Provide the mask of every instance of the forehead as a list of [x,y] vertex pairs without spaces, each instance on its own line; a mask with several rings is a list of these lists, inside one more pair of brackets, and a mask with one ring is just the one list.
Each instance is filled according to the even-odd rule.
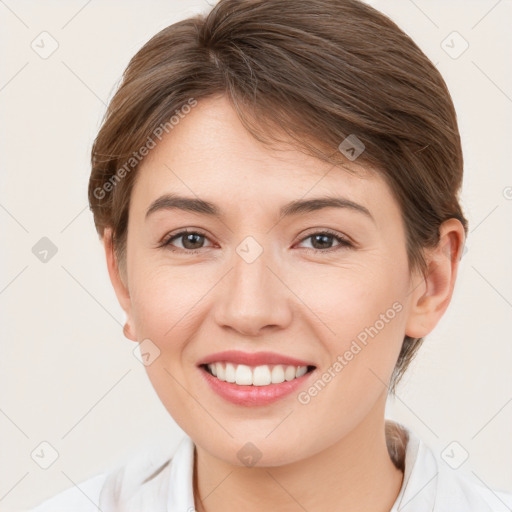
[[264,204],[267,200],[283,203],[309,196],[341,195],[359,201],[372,210],[387,205],[396,210],[397,206],[391,192],[383,178],[373,169],[347,160],[346,164],[336,165],[320,160],[299,150],[290,143],[277,144],[271,147],[258,141],[245,129],[231,105],[224,96],[202,100],[172,128],[142,161],[132,195],[133,207],[142,208],[165,192],[174,192],[216,202],[234,200],[241,204]]

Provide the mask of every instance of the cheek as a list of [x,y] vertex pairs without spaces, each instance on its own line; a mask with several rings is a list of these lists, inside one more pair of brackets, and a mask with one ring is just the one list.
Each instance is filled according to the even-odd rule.
[[154,338],[155,342],[160,342],[165,339],[170,340],[178,338],[178,333],[182,333],[193,317],[195,308],[198,302],[208,289],[210,280],[206,279],[197,272],[186,271],[165,266],[144,270],[133,278],[131,287],[132,313],[139,337]]
[[143,340],[149,339],[157,347],[152,349],[159,355],[151,363],[145,366],[148,377],[156,393],[175,421],[182,425],[192,413],[199,415],[201,411],[192,411],[191,399],[185,389],[190,387],[188,372],[190,368],[190,361],[186,359],[188,342],[197,330],[197,314],[199,306],[198,302],[208,289],[208,281],[200,287],[200,282],[205,278],[191,277],[192,272],[165,266],[146,268],[139,267],[139,273],[133,276],[131,282],[132,315],[138,339]]
[[374,288],[370,292],[355,288],[351,290],[351,300],[338,301],[336,308],[337,317],[332,313],[330,323],[336,334],[318,338],[323,344],[327,357],[318,372],[317,379],[297,397],[305,413],[315,411],[313,417],[328,414],[331,427],[322,426],[322,435],[330,436],[332,425],[348,429],[363,419],[386,390],[398,357],[403,340],[406,311],[397,291],[384,287],[378,293]]
[[[322,372],[329,373],[325,376],[329,389],[315,403],[328,407],[332,401],[344,403],[347,411],[363,406],[364,398],[358,405],[356,397],[366,397],[370,402],[383,391],[392,373],[402,345],[406,321],[406,299],[408,283],[407,266],[398,264],[391,258],[380,257],[367,266],[329,269],[330,276],[323,275],[321,279],[311,280],[309,285],[303,289],[308,305],[322,321],[315,333],[328,355],[323,361]],[[323,389],[321,383],[317,386]]]
[[[323,325],[323,331],[318,331],[320,339],[333,339],[335,344],[341,348],[365,329],[376,324],[379,331],[391,332],[390,326],[393,322],[396,331],[397,310],[404,308],[402,304],[407,288],[407,277],[404,270],[399,270],[380,261],[380,264],[349,266],[342,268],[334,266],[316,273],[314,268],[310,271],[307,280],[301,278],[294,283],[293,289],[297,296],[302,299],[317,319],[315,323]],[[293,283],[292,276],[288,282]]]

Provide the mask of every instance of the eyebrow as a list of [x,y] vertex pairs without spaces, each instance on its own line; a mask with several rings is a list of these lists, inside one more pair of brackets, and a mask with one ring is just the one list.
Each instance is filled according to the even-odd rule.
[[[375,221],[369,210],[364,206],[343,197],[332,197],[326,196],[303,200],[295,200],[288,203],[281,207],[280,212],[280,218],[312,212],[326,208],[345,208],[362,213],[374,222]],[[220,208],[213,203],[197,198],[193,198],[171,194],[164,194],[151,203],[145,214],[146,219],[156,211],[176,209],[221,218],[223,214]]]

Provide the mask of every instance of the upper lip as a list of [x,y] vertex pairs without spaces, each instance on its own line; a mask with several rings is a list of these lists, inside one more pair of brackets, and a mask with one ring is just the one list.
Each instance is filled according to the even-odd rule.
[[251,353],[234,350],[229,350],[211,354],[198,361],[197,365],[203,365],[218,362],[228,362],[236,364],[243,364],[248,366],[271,365],[280,365],[278,364],[297,366],[315,366],[311,363],[306,361],[276,353],[270,352],[259,352]]

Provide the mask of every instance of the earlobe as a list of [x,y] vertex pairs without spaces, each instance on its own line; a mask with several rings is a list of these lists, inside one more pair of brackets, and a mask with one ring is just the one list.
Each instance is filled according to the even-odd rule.
[[452,297],[465,238],[465,233],[461,222],[453,218],[444,222],[439,229],[440,238],[437,246],[426,250],[427,272],[416,281],[413,287],[410,312],[406,328],[406,335],[415,338],[424,337],[433,330],[446,310]]
[[138,341],[132,325],[131,312],[131,300],[127,283],[122,279],[117,258],[114,251],[112,240],[112,228],[105,228],[103,236],[103,242],[109,276],[119,303],[127,316],[127,320],[124,326],[123,331],[125,337],[133,341]]
[[132,331],[130,321],[129,323],[128,319],[123,328],[123,333],[126,338],[131,340],[132,341],[138,341],[137,337],[134,335]]

